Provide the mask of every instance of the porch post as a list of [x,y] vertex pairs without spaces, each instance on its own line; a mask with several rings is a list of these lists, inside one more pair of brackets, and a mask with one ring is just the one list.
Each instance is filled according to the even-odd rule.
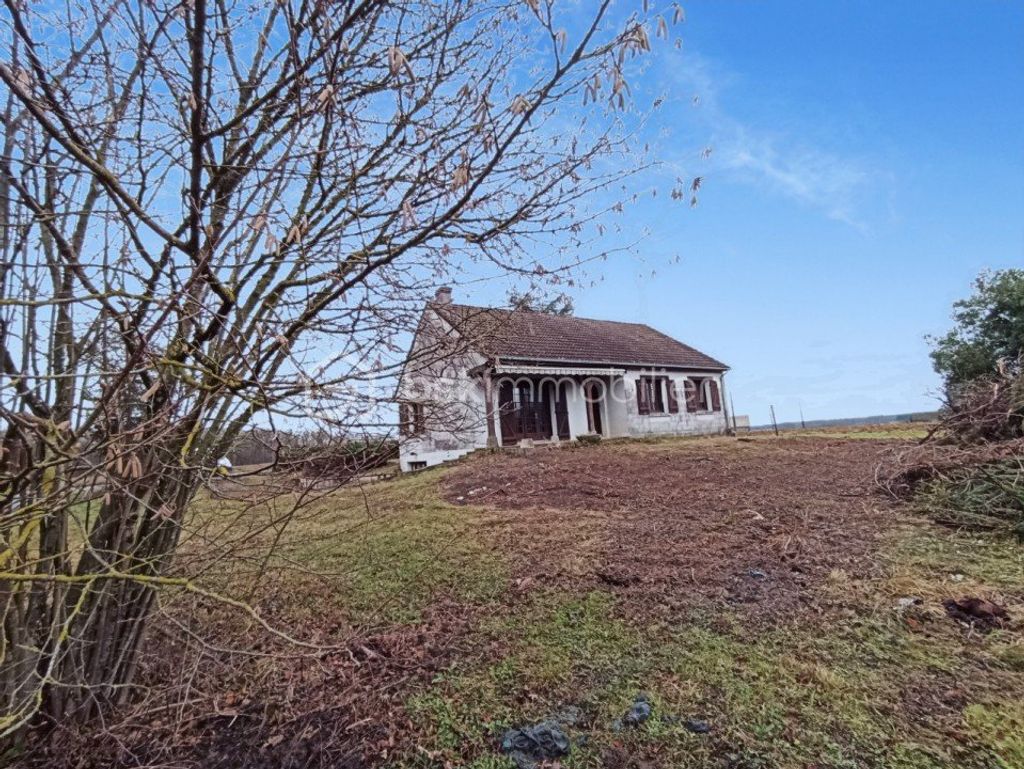
[[719,391],[720,399],[723,415],[725,419],[725,435],[733,435],[735,432],[735,426],[730,424],[730,413],[728,407],[728,402],[726,397],[725,378],[725,371],[720,373],[719,382]]
[[497,448],[499,444],[496,432],[494,421],[497,415],[497,411],[494,406],[495,401],[493,383],[490,370],[484,372],[485,407],[487,430],[487,448]]

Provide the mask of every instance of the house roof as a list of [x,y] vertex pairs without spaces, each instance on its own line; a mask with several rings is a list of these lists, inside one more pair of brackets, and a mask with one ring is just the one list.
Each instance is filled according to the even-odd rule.
[[694,368],[723,371],[729,368],[725,364],[644,324],[630,323],[556,315],[526,310],[510,310],[435,302],[429,305],[456,330],[467,342],[486,355],[500,358],[538,361]]

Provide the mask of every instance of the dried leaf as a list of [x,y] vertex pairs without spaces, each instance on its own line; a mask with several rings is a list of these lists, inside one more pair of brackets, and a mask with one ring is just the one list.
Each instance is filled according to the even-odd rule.
[[161,379],[156,379],[152,385],[143,393],[140,399],[144,403],[148,402],[156,393],[159,389],[161,383]]
[[465,186],[469,183],[469,168],[465,165],[460,165],[454,172],[452,183],[452,189],[458,189]]
[[523,95],[517,95],[513,100],[510,109],[512,113],[517,115],[526,113],[531,107],[529,102]]
[[317,104],[321,107],[325,105],[331,101],[334,93],[334,89],[332,85],[329,84],[323,88],[317,97]]
[[407,227],[415,227],[417,223],[414,210],[409,200],[405,200],[402,205],[403,219]]
[[567,36],[567,32],[564,28],[560,28],[555,34],[555,40],[560,46],[561,51],[564,52],[566,48],[568,35]]
[[412,70],[407,58],[401,50],[395,46],[391,46],[388,50],[388,61],[391,74],[396,76],[404,69],[412,80],[414,78]]

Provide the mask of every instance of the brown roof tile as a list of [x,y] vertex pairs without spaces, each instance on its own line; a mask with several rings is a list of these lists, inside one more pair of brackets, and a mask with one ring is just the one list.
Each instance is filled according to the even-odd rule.
[[643,324],[629,323],[564,316],[529,311],[474,307],[468,305],[432,303],[432,307],[468,341],[483,353],[490,356],[547,362],[595,363],[621,365],[646,365],[725,370],[726,365]]

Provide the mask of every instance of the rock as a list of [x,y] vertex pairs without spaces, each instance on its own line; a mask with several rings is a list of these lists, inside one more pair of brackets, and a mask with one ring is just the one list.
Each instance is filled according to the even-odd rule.
[[767,574],[763,571],[759,569],[748,569],[748,575],[752,578],[760,580],[767,579]]

